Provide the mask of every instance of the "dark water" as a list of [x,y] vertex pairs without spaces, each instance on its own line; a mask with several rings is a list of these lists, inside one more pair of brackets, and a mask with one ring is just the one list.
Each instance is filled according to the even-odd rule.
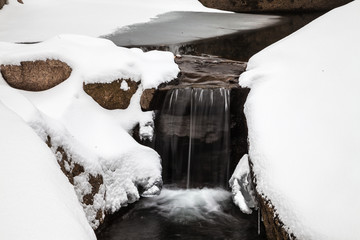
[[[239,240],[266,239],[262,225],[261,234],[258,236],[258,218],[257,213],[250,215],[242,214],[232,202],[230,193],[225,189],[234,164],[229,162],[231,144],[229,138],[229,113],[230,103],[228,89],[193,89],[175,89],[166,96],[164,106],[155,122],[155,148],[162,157],[163,173],[164,182],[168,184],[159,197],[142,199],[124,210],[110,221],[97,235],[99,240],[128,239],[162,240],[177,239],[235,239]],[[191,54],[195,55],[208,54],[235,60],[246,61],[257,52],[295,31],[321,15],[320,13],[313,14],[278,16],[265,16],[241,14],[223,14],[174,12],[162,15],[150,23],[133,25],[122,29],[106,37],[119,46],[139,47],[145,50],[159,49],[171,51],[176,54]],[[172,189],[175,187],[204,188],[202,189]],[[206,187],[223,187],[207,189]]]
[[229,89],[221,88],[208,89],[196,88],[183,88],[168,91],[164,102],[163,109],[159,112],[155,127],[155,149],[160,155],[162,159],[163,173],[163,181],[167,184],[176,184],[183,187],[220,187],[227,188],[230,175],[229,169],[230,151],[230,96]]
[[284,15],[283,16],[230,13],[209,13],[187,12],[170,12],[159,16],[149,23],[137,24],[120,29],[112,34],[104,37],[110,39],[118,46],[133,47],[139,47],[146,51],[156,49],[171,51],[176,54],[190,54],[194,55],[209,54],[235,60],[246,61],[253,55],[273,43],[287,36],[323,14],[324,13],[315,13]]
[[258,236],[257,221],[257,215],[248,215],[242,214],[236,206],[232,203],[230,193],[222,189],[192,189],[188,190],[180,189],[175,190],[167,189],[163,189],[161,195],[157,197],[140,200],[130,211],[114,220],[111,225],[98,234],[98,240],[161,240],[184,239],[198,240],[209,239],[260,240],[265,238],[263,228]]

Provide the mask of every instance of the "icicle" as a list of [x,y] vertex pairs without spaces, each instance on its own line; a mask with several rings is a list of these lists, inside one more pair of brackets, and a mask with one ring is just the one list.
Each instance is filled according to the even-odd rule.
[[187,181],[186,188],[189,189],[190,187],[190,172],[192,149],[192,145],[193,121],[193,101],[193,89],[191,89],[190,102],[190,125],[189,142],[188,159],[187,176]]
[[258,235],[260,235],[261,231],[261,211],[259,207],[258,212]]

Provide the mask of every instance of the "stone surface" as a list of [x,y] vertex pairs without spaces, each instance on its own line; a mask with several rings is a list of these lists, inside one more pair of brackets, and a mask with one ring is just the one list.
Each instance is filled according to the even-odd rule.
[[141,96],[141,106],[143,110],[160,110],[167,91],[177,88],[184,88],[188,87],[199,88],[219,88],[221,87],[233,89],[239,89],[238,80],[240,74],[246,70],[246,62],[235,61],[224,59],[213,56],[197,56],[183,55],[183,56],[175,58],[175,62],[179,65],[180,71],[178,78],[169,83],[160,85],[157,89],[146,89]]
[[0,0],[0,9],[2,9],[2,8],[6,3],[7,5],[7,0]]
[[272,204],[270,199],[267,199],[267,197],[258,193],[256,189],[256,181],[257,183],[256,177],[253,171],[253,164],[249,157],[249,164],[252,183],[254,187],[256,196],[256,200],[260,209],[262,220],[265,228],[267,239],[276,240],[293,240],[297,238],[291,233],[287,232],[282,221],[280,220],[278,215],[276,212],[276,207]]
[[[84,84],[83,87],[84,91],[94,99],[98,104],[104,108],[109,109],[125,109],[129,106],[131,98],[138,88],[138,83],[128,79],[124,80],[120,79],[109,83],[98,83]],[[126,81],[129,88],[128,90],[121,89],[121,85],[122,81]]]
[[33,61],[24,61],[19,64],[21,65],[1,65],[0,68],[2,76],[11,87],[24,90],[31,91],[41,91],[49,89],[57,85],[66,80],[71,75],[72,69],[65,63],[61,61],[57,60],[52,60],[48,59],[45,61],[41,60]]
[[[46,143],[49,147],[54,153],[56,157],[58,163],[62,171],[66,176],[71,184],[73,185],[79,201],[83,208],[87,218],[89,222],[93,229],[97,228],[104,222],[105,216],[105,204],[95,203],[95,199],[101,198],[104,203],[105,201],[105,187],[103,177],[101,173],[95,174],[87,172],[84,166],[74,160],[72,155],[68,150],[67,152],[63,146],[59,146],[52,141],[51,137],[47,135]],[[84,191],[84,186],[86,183],[92,189],[89,191]],[[87,179],[85,184],[84,179]]]
[[207,7],[230,11],[239,12],[298,12],[321,11],[326,11],[345,4],[351,2],[351,0],[335,0],[331,1],[325,0],[199,0],[203,5]]

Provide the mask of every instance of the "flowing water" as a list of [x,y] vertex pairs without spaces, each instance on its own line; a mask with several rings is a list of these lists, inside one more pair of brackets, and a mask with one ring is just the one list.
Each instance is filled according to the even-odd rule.
[[[97,234],[98,240],[132,239],[159,240],[182,239],[235,239],[239,240],[266,239],[262,224],[258,228],[259,218],[257,213],[250,215],[242,214],[232,202],[230,193],[226,190],[234,165],[230,160],[231,149],[230,138],[230,105],[229,90],[225,88],[206,89],[190,87],[169,91],[155,122],[155,133],[154,147],[162,157],[164,187],[160,196],[142,199],[137,203],[131,205],[110,218],[109,222]],[[119,46],[140,47],[145,50],[158,49],[171,51],[182,54],[210,54],[236,60],[247,61],[251,56],[265,47],[286,36],[322,14],[289,15],[280,17],[261,15],[172,12],[162,15],[150,22],[126,27],[106,37]]]
[[260,236],[257,232],[257,220],[256,215],[246,215],[241,213],[237,207],[235,207],[231,201],[231,194],[227,191],[219,188],[209,189],[170,189],[164,188],[160,196],[152,198],[142,199],[131,210],[114,220],[111,225],[97,235],[99,240],[135,240],[139,239],[146,240],[167,240],[178,239],[201,240],[205,239],[208,240],[216,239],[221,240],[227,239],[246,240],[255,240],[266,239],[263,230]]
[[163,109],[158,114],[159,118],[156,125],[155,145],[155,149],[160,155],[162,159],[163,173],[163,181],[167,184],[176,184],[180,187],[202,187],[206,186],[211,187],[227,187],[230,174],[229,170],[230,150],[230,98],[229,89],[221,88],[208,89],[196,88],[184,88],[182,89],[175,89],[168,92],[164,102]]
[[110,225],[98,234],[98,240],[131,239],[158,240],[181,239],[240,239],[245,240],[266,239],[263,232],[258,235],[257,214],[249,215],[244,214],[233,204],[230,192],[226,190],[230,176],[229,162],[230,158],[230,90],[225,88],[189,88],[172,89],[167,93],[163,108],[157,115],[155,148],[162,157],[163,179],[166,184],[160,195],[156,197],[142,199],[125,213],[115,218]]

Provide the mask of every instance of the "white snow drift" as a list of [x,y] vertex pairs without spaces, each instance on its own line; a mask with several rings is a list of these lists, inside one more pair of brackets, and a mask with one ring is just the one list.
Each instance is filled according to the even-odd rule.
[[251,58],[247,70],[240,78],[240,85],[251,88],[245,108],[248,123],[250,148],[249,154],[257,180],[257,191],[269,198],[287,229],[299,239],[357,239],[360,235],[359,221],[360,209],[360,64],[360,1],[358,0],[343,7],[331,11],[292,35],[265,49]]
[[76,197],[73,187],[60,169],[53,154],[46,145],[22,119],[3,105],[0,100],[0,151],[1,155],[0,162],[0,210],[1,214],[0,223],[0,239],[36,239],[40,240],[57,239],[72,239],[77,240],[84,239],[96,239],[95,235],[87,221],[84,213]]
[[[22,45],[0,42],[0,64],[18,64],[22,61],[30,61],[52,59],[57,59],[66,62],[72,69],[71,75],[67,80],[51,89],[39,92],[31,92],[10,88],[0,74],[0,101],[23,118],[44,141],[50,134],[54,150],[60,146],[72,155],[73,160],[85,167],[85,171],[94,175],[99,174],[103,175],[106,189],[106,199],[101,199],[101,195],[105,189],[100,189],[100,194],[94,198],[94,207],[83,206],[89,220],[94,220],[96,209],[103,206],[107,212],[114,212],[123,206],[138,200],[140,196],[137,187],[141,186],[145,190],[141,196],[150,196],[159,193],[161,185],[161,167],[159,155],[153,150],[139,144],[130,136],[129,132],[138,122],[145,130],[139,129],[149,135],[151,131],[153,112],[141,112],[140,99],[142,90],[146,87],[155,87],[160,83],[169,81],[176,77],[179,70],[171,53],[155,51],[145,53],[138,49],[127,49],[118,47],[108,40],[72,35],[60,35],[42,43],[29,45]],[[124,110],[105,110],[83,91],[83,83],[110,82],[118,79],[129,79],[133,81],[139,81],[139,90],[133,95],[129,107]],[[92,190],[85,174],[74,178],[75,189],[79,198]],[[19,142],[17,146],[12,146],[11,150],[21,152],[25,143]],[[19,174],[18,181],[31,182],[32,178],[26,180],[26,175]],[[2,169],[7,159],[1,158],[0,164]],[[34,158],[30,155],[27,164],[31,164]],[[6,135],[1,134],[0,139],[6,142]],[[98,222],[92,222],[92,227],[98,227]],[[19,170],[26,171],[20,163]],[[15,205],[19,200],[11,198]],[[6,127],[10,129],[17,126],[10,125]],[[33,188],[35,195],[38,188]],[[53,161],[53,156],[48,161]],[[60,188],[64,187],[59,183]]]
[[56,35],[63,34],[78,34],[96,37],[112,33],[119,28],[136,23],[146,22],[160,14],[172,11],[189,11],[212,12],[221,12],[217,10],[206,8],[197,0],[133,0],[129,1],[125,0],[60,0],[23,0],[24,4],[17,3],[16,0],[9,0],[9,5],[5,5],[0,14],[0,41],[17,42],[34,42],[46,40]]

